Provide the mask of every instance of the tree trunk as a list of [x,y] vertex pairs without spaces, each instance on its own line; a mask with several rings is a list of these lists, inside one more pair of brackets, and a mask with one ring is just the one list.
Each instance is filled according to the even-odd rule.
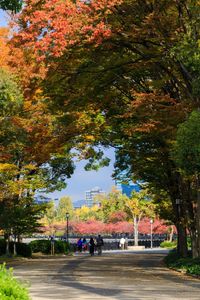
[[177,228],[178,237],[177,244],[177,250],[178,254],[182,257],[187,257],[188,253],[187,242],[187,237],[186,228],[183,224],[182,225],[179,221],[176,226]]
[[16,246],[16,237],[14,234],[14,239],[13,244],[14,242],[13,247],[13,255],[16,256],[17,255]]
[[134,245],[137,246],[138,246],[138,218],[136,217],[135,216],[133,222],[134,220]]
[[196,252],[198,253],[197,257],[200,257],[200,179],[198,174],[197,177],[197,194],[196,211],[196,233],[197,239],[196,248],[197,246]]
[[169,242],[172,242],[173,241],[174,227],[172,224],[170,227],[171,230],[169,234]]
[[199,256],[198,245],[198,240],[197,235],[196,228],[192,228],[194,229],[191,229],[190,233],[192,248],[192,256],[193,258],[197,258]]
[[5,240],[6,238],[6,255],[9,256],[10,256],[10,246],[9,248],[10,242],[10,236],[8,235],[7,234]]
[[22,236],[21,235],[17,235],[17,241],[18,243],[22,243]]

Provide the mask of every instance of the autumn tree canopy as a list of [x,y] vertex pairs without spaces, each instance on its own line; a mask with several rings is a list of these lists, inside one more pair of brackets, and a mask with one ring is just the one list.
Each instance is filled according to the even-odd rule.
[[[28,134],[25,150],[29,151],[31,160],[37,163],[43,173],[41,166],[63,156],[73,148],[78,149],[81,158],[91,159],[90,166],[103,155],[97,156],[95,149],[100,145],[114,146],[117,150],[116,176],[120,177],[123,171],[130,178],[140,179],[148,183],[158,194],[164,191],[172,204],[178,232],[178,250],[182,255],[186,255],[186,226],[193,234],[197,229],[200,241],[200,229],[190,226],[192,217],[197,216],[193,203],[198,206],[197,200],[191,200],[192,179],[185,178],[172,155],[178,125],[186,120],[190,112],[199,106],[199,9],[199,1],[183,0],[158,1],[128,0],[69,1],[51,0],[40,2],[29,0],[18,17],[18,27],[12,42],[13,49],[20,47],[24,57],[31,59],[32,65],[43,68],[43,75],[33,76],[26,86],[25,108],[31,113],[26,114],[25,120],[18,117],[16,121]],[[182,199],[181,209],[177,208],[176,199]],[[196,253],[200,256],[200,248]],[[189,189],[188,193],[182,192]],[[60,173],[66,176],[66,172]]]

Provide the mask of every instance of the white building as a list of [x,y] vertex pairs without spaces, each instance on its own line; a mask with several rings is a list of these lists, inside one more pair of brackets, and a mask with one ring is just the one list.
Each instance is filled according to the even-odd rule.
[[94,188],[85,192],[85,194],[86,206],[91,207],[94,205],[94,201],[96,196],[99,195],[105,195],[105,192],[101,189],[98,187],[94,187]]

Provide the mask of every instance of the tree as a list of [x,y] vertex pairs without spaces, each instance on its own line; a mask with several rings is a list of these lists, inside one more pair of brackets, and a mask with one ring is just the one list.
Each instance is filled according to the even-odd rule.
[[117,219],[121,217],[122,219],[124,216],[124,221],[126,218],[126,214],[124,214],[124,206],[127,199],[127,197],[120,192],[113,188],[111,192],[104,196],[99,195],[101,196],[97,199],[100,203],[100,210],[102,213],[103,221],[107,223],[116,218],[117,216]]
[[[40,221],[47,207],[47,204],[37,204],[33,198],[29,197],[30,198],[21,198],[13,201],[13,199],[5,199],[5,197],[3,201],[0,201],[0,227],[3,231],[5,237],[7,241],[7,254],[9,254],[9,246],[10,236],[14,237],[15,242],[17,238],[19,242],[22,235],[29,235],[40,231],[41,224]],[[16,248],[14,252],[15,254]]]
[[1,0],[0,3],[0,9],[11,11],[15,13],[19,11],[22,7],[22,0]]
[[[16,231],[17,229],[17,234],[31,232],[31,226],[36,229],[34,218],[39,211],[34,202],[34,195],[36,191],[52,191],[55,189],[60,189],[66,186],[65,179],[72,174],[74,167],[70,153],[70,147],[66,147],[60,136],[57,139],[56,132],[58,129],[55,124],[55,118],[49,112],[45,104],[45,99],[42,94],[42,90],[34,89],[28,93],[23,89],[27,84],[19,80],[14,69],[9,63],[9,57],[7,53],[7,44],[2,33],[0,46],[5,54],[6,62],[1,62],[0,77],[0,96],[1,100],[0,121],[0,140],[1,144],[0,148],[1,152],[0,157],[0,194],[1,208],[2,212],[7,212],[11,216],[7,223],[2,213],[1,218],[2,219],[1,226],[9,237],[14,226]],[[12,215],[16,209],[23,220],[19,223],[17,218]],[[23,61],[23,68],[25,65],[25,57],[21,56],[21,61]],[[28,219],[30,223],[29,228],[27,227]],[[16,222],[12,229],[10,226]],[[45,210],[44,206],[40,210]]]
[[41,224],[42,224],[46,227],[50,227],[50,235],[54,235],[55,231],[55,226],[54,226],[56,222],[56,218],[57,214],[55,205],[54,201],[50,201],[48,204],[48,206],[42,219],[41,220]]
[[59,199],[59,203],[57,209],[57,215],[56,219],[59,221],[66,221],[66,213],[68,212],[71,218],[73,215],[73,206],[71,198],[67,196],[64,196]]
[[[164,190],[170,199],[177,220],[176,224],[178,231],[178,248],[180,255],[187,255],[186,240],[186,227],[191,217],[187,212],[191,210],[192,203],[189,198],[183,200],[182,193],[186,188],[185,181],[171,156],[172,144],[176,137],[177,125],[184,121],[192,106],[198,106],[199,52],[198,36],[199,26],[199,6],[197,1],[141,1],[137,0],[109,1],[107,7],[104,0],[74,3],[67,1],[63,4],[56,2],[49,6],[45,1],[39,6],[35,4],[26,7],[20,18],[21,29],[15,40],[27,44],[48,66],[48,73],[44,83],[51,107],[58,112],[62,111],[62,119],[68,119],[69,112],[76,114],[82,110],[85,116],[84,128],[79,135],[84,139],[91,132],[90,137],[86,142],[97,146],[100,142],[104,145],[114,145],[118,150],[118,171],[126,170],[130,178],[134,178],[146,181],[157,190]],[[179,211],[176,204],[176,200],[181,198],[184,202],[183,210]],[[86,156],[90,157],[91,151],[86,151]],[[60,22],[66,25],[60,27]]]
[[147,216],[153,218],[155,217],[154,207],[153,203],[149,200],[149,195],[146,190],[142,190],[138,192],[132,192],[131,198],[126,201],[125,204],[125,209],[130,218],[133,220],[134,226],[134,245],[138,247],[138,234],[139,232],[138,227],[140,222],[142,218],[147,217]]
[[75,219],[77,219],[79,221],[91,221],[93,220],[102,221],[102,215],[101,208],[96,205],[95,205],[91,207],[83,206],[82,207],[75,210],[74,213]]
[[[0,148],[1,152],[0,157],[0,184],[1,188],[0,195],[0,199],[7,193],[9,193],[8,188],[11,184],[10,180],[12,176],[16,175],[16,168],[11,160],[10,161],[11,154],[17,146],[20,147],[20,142],[17,138],[21,130],[14,124],[13,119],[16,114],[22,107],[23,96],[15,80],[14,76],[10,74],[10,72],[4,69],[0,69],[0,96],[1,100],[0,109]],[[9,151],[6,150],[9,149]]]
[[[189,227],[191,234],[193,257],[200,257],[200,191],[199,193],[200,185],[200,165],[199,161],[200,157],[200,132],[199,128],[200,124],[200,111],[193,111],[189,116],[187,120],[179,126],[177,133],[177,138],[173,153],[178,166],[184,174],[186,182],[191,185],[191,190],[189,195],[191,203],[193,204],[190,210],[191,217],[189,221]],[[184,205],[184,201],[178,204],[180,205]]]

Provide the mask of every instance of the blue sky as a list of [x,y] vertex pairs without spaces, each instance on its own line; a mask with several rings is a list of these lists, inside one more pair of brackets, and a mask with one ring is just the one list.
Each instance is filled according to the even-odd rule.
[[61,191],[62,192],[57,191],[51,194],[48,194],[49,197],[56,198],[60,198],[61,196],[68,195],[72,198],[73,202],[75,200],[79,200],[84,199],[85,193],[85,191],[95,187],[97,186],[104,190],[105,192],[109,192],[114,185],[115,183],[112,178],[111,176],[113,171],[113,166],[115,159],[114,149],[110,149],[105,151],[106,156],[110,158],[111,160],[110,164],[108,167],[104,167],[102,168],[98,171],[85,171],[84,168],[86,161],[82,161],[77,163],[76,165],[76,169],[71,179],[66,180],[68,186],[65,190]]
[[[114,157],[114,149],[110,149],[105,152],[106,156],[110,158],[111,160],[109,167],[102,168],[98,171],[85,171],[84,166],[86,162],[83,161],[76,163],[76,169],[71,179],[67,179],[67,188],[60,192],[57,191],[47,196],[54,198],[59,198],[64,195],[69,195],[73,201],[76,200],[84,199],[85,191],[97,186],[104,190],[104,191],[109,192],[114,184],[111,176],[113,171],[113,166],[115,158]],[[6,13],[0,10],[0,26],[6,26],[8,19]]]
[[5,14],[7,13],[1,10],[0,11],[0,26],[6,26],[8,19],[9,18],[7,14]]

